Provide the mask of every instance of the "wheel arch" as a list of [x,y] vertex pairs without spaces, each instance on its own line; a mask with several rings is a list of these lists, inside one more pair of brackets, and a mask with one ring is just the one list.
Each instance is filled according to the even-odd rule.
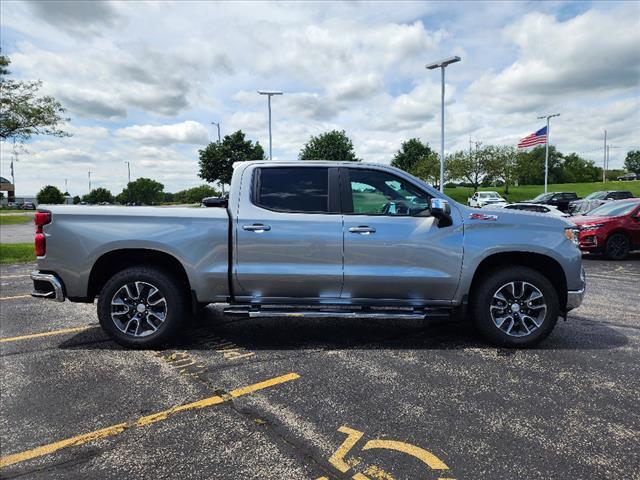
[[543,254],[531,252],[504,252],[493,254],[483,259],[476,269],[470,286],[469,293],[474,292],[478,284],[486,274],[496,269],[513,266],[522,266],[530,268],[537,271],[546,277],[552,284],[558,293],[558,300],[563,312],[567,302],[567,281],[565,273],[561,265],[556,260],[549,256]]
[[117,249],[105,253],[98,258],[92,268],[89,277],[87,292],[87,296],[89,300],[93,300],[99,293],[107,281],[115,274],[127,268],[135,266],[149,266],[159,268],[176,277],[185,288],[189,296],[194,300],[194,296],[187,273],[180,261],[170,254],[157,250],[140,248]]

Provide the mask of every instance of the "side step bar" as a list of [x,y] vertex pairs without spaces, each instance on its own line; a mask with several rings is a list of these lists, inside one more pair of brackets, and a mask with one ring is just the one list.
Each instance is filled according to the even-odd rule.
[[305,318],[334,318],[357,319],[391,319],[414,320],[423,320],[433,317],[449,316],[449,312],[445,310],[368,310],[311,309],[306,310],[298,309],[288,309],[240,307],[229,307],[224,310],[224,314],[241,315],[246,315],[250,318],[304,317]]

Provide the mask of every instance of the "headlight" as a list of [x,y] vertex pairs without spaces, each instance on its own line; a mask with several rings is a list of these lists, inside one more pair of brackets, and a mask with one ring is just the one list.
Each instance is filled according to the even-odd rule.
[[573,228],[569,227],[570,228],[565,228],[564,233],[565,231],[565,236],[568,240],[572,241],[575,245],[579,245],[579,241],[578,234],[579,230],[577,228]]
[[602,223],[600,224],[594,224],[588,225],[581,227],[582,232],[583,231],[587,231],[596,230],[600,228],[605,225]]

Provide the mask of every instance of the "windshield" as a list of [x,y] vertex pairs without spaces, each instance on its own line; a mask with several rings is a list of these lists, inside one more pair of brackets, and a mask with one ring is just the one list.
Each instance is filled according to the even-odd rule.
[[555,193],[542,193],[534,198],[533,200],[536,201],[545,201],[551,198],[554,194]]
[[605,191],[598,191],[590,194],[585,197],[586,200],[597,199],[602,199],[606,196],[607,192]]
[[614,201],[616,202],[607,203],[595,209],[587,214],[590,216],[598,216],[602,217],[613,216],[617,216],[629,214],[632,210],[640,204],[639,202],[635,201],[630,202],[618,201]]

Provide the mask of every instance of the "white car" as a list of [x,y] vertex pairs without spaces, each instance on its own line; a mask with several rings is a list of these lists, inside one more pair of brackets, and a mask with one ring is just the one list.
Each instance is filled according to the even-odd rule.
[[503,208],[508,209],[525,211],[539,213],[547,214],[555,216],[564,217],[569,217],[569,214],[561,211],[556,207],[551,205],[545,205],[541,204],[531,203],[521,202],[523,203],[515,203],[504,206]]
[[468,198],[468,206],[471,207],[481,208],[487,206],[503,207],[507,205],[507,201],[503,198],[496,192],[492,191],[484,191],[480,192],[476,192],[472,197]]

